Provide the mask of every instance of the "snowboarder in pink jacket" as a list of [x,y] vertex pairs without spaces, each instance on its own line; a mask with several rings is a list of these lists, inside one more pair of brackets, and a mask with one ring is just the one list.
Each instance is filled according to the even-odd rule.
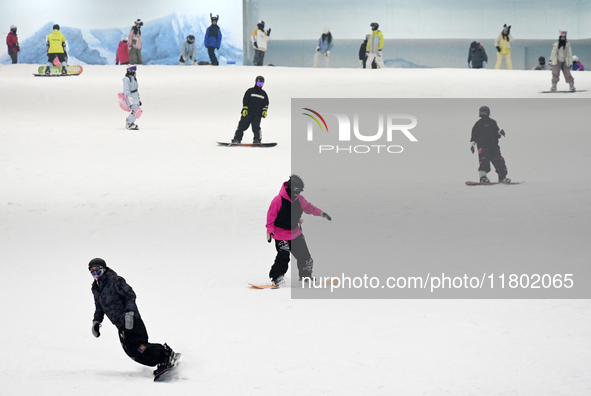
[[272,284],[278,286],[284,282],[283,278],[288,269],[291,252],[297,261],[300,280],[312,278],[313,261],[302,233],[300,217],[304,213],[322,217],[332,220],[329,215],[306,200],[301,194],[304,188],[304,181],[296,174],[290,176],[289,180],[283,183],[279,193],[271,202],[267,215],[267,241],[275,240],[277,255],[269,274]]

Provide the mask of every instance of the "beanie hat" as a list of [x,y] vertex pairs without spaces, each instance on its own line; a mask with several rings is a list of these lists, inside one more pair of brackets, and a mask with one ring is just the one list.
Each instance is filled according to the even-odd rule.
[[565,36],[566,38],[567,34],[567,31],[563,31],[559,30],[559,36]]
[[323,34],[328,34],[330,31],[329,27],[327,26],[326,25],[323,29]]
[[107,267],[106,263],[103,259],[99,258],[95,258],[91,260],[88,265],[89,270],[93,267],[98,267],[105,268]]

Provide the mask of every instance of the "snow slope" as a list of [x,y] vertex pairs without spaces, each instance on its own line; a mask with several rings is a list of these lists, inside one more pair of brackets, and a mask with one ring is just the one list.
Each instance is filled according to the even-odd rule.
[[[146,65],[137,71],[144,111],[138,132],[123,129],[125,114],[118,108],[116,94],[121,90],[122,66],[87,66],[79,78],[33,78],[31,65],[0,66],[0,268],[0,339],[4,341],[0,372],[1,394],[90,395],[282,394],[381,395],[587,395],[591,390],[589,357],[591,320],[589,300],[292,300],[289,289],[254,291],[246,287],[247,282],[265,282],[275,251],[264,239],[266,208],[290,172],[290,99],[299,97],[504,98],[560,98],[579,107],[576,98],[590,98],[590,91],[573,95],[537,93],[550,87],[549,72],[442,69],[329,70],[235,67],[176,68]],[[584,124],[572,130],[557,130],[553,136],[506,137],[503,148],[514,178],[529,182],[510,190],[470,190],[461,183],[476,176],[474,157],[469,153],[468,130],[456,132],[462,136],[422,146],[434,158],[400,180],[407,193],[391,209],[398,214],[397,230],[408,229],[423,239],[409,239],[410,246],[399,251],[398,260],[410,263],[443,233],[474,229],[472,216],[475,198],[491,205],[484,222],[494,238],[483,240],[467,235],[461,251],[433,251],[430,256],[468,264],[480,251],[496,251],[502,242],[520,260],[537,249],[561,259],[555,248],[566,246],[565,260],[588,259],[591,181],[586,175],[591,159],[586,151],[591,139]],[[90,335],[93,307],[87,263],[92,257],[101,257],[131,284],[138,296],[137,302],[153,342],[167,342],[184,355],[176,382],[153,384],[150,369],[134,363],[120,349],[115,328],[105,319],[99,340]],[[242,96],[257,74],[264,75],[270,100],[269,117],[263,121],[263,140],[279,142],[274,149],[229,149],[216,146],[215,140],[230,140],[239,118]],[[307,217],[305,226],[311,249],[325,242],[317,231],[339,226],[340,216],[332,212],[333,222]],[[506,228],[493,211],[510,202],[512,223],[530,226]],[[438,155],[443,149],[458,154],[453,161],[454,177],[445,171]],[[578,88],[591,87],[591,73],[575,74]],[[322,208],[310,184],[305,197]],[[439,182],[413,184],[413,178],[426,179],[426,172]],[[435,231],[419,232],[423,224],[435,224]],[[324,259],[314,263],[321,272]]]

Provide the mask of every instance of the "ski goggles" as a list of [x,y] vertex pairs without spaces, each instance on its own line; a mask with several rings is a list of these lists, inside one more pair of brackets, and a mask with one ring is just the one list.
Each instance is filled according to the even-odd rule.
[[129,70],[134,72],[137,71],[137,66],[133,65],[135,66],[131,66],[130,65]]
[[258,87],[263,87],[264,83],[265,82],[259,81],[257,81],[256,84]]
[[95,280],[99,278],[103,275],[104,271],[105,270],[101,267],[93,267],[89,269],[91,274]]

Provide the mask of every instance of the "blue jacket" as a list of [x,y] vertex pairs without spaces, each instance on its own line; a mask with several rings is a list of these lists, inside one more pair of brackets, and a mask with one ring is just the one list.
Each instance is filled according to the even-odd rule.
[[212,25],[206,29],[206,33],[204,37],[204,46],[208,48],[212,47],[219,49],[221,44],[222,36],[221,29],[216,25]]
[[318,45],[318,51],[324,54],[325,54],[332,49],[333,45],[332,35],[330,35],[322,34],[319,40]]
[[135,302],[136,296],[133,290],[126,282],[124,278],[118,276],[116,272],[109,268],[106,271],[97,281],[93,282],[91,289],[94,297],[95,305],[94,321],[102,323],[105,314],[116,327],[120,328],[124,325],[125,313],[130,311],[134,313],[135,320],[141,318]]

